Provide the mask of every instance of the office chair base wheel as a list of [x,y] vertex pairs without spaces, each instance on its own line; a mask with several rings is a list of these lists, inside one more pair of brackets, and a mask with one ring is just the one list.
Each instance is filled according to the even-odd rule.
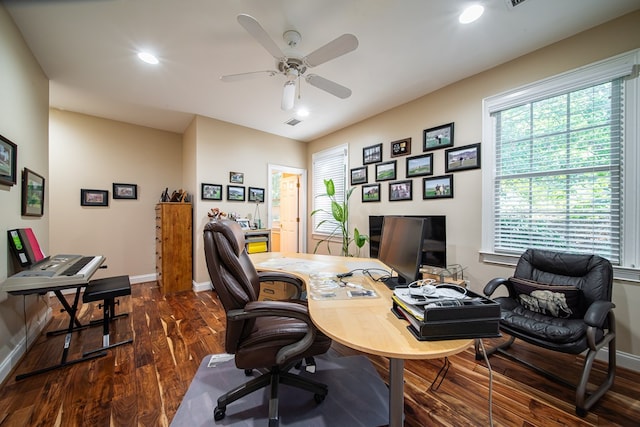
[[576,408],[576,415],[577,415],[582,418],[584,418],[587,414],[588,411],[582,408]]
[[314,401],[319,404],[323,402],[325,399],[326,398],[326,394],[314,394]]
[[226,408],[222,409],[221,409],[217,407],[214,410],[214,419],[215,421],[219,421],[223,419],[225,416],[226,412]]

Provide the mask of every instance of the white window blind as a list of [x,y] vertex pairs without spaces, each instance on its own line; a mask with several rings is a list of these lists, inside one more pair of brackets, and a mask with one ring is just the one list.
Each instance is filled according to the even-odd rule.
[[344,200],[347,176],[346,172],[347,168],[347,158],[348,150],[347,145],[342,145],[318,153],[314,153],[312,157],[313,191],[313,210],[323,209],[323,212],[318,212],[313,215],[313,232],[319,234],[329,235],[336,229],[336,224],[331,214],[331,202],[329,198],[321,195],[326,194],[326,189],[324,184],[324,180],[333,179],[335,187],[335,195],[336,201],[341,202]]

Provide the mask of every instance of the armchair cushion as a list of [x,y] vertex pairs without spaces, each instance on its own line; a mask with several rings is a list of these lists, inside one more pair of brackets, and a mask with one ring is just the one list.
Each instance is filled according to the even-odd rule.
[[581,291],[576,286],[568,285],[553,285],[542,283],[527,279],[513,277],[509,279],[513,286],[517,298],[522,306],[528,310],[558,318],[582,318],[580,300]]

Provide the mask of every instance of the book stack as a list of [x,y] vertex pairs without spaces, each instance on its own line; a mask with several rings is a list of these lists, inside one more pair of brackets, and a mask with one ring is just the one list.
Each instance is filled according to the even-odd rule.
[[398,318],[404,319],[410,323],[407,327],[418,340],[440,340],[474,338],[499,337],[500,306],[495,302],[462,287],[446,284],[442,284],[436,287],[436,291],[428,295],[417,295],[409,288],[396,288],[392,297],[393,304],[392,311]]

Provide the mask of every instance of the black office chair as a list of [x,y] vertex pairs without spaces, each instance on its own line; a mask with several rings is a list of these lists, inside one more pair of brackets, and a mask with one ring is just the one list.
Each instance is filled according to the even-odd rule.
[[253,369],[268,369],[265,373],[219,397],[213,418],[217,421],[224,418],[227,406],[241,397],[265,387],[270,386],[269,413],[269,427],[278,425],[278,387],[280,383],[311,391],[317,404],[322,402],[328,393],[327,386],[288,371],[301,360],[325,353],[331,347],[331,340],[316,329],[309,316],[306,302],[299,300],[271,301],[257,301],[261,281],[284,281],[302,289],[303,283],[299,278],[283,272],[257,273],[246,251],[244,233],[238,222],[227,220],[213,220],[204,226],[204,246],[207,265],[212,283],[226,312],[227,320],[225,343],[225,352],[235,355],[235,365],[249,375]]
[[[507,341],[487,351],[487,355],[498,352],[526,365],[546,377],[576,389],[576,413],[580,416],[585,416],[587,412],[606,392],[613,385],[616,368],[615,321],[612,299],[613,270],[609,261],[596,255],[579,255],[553,252],[544,250],[528,249],[520,257],[513,276],[508,279],[492,279],[483,290],[489,298],[501,286],[505,286],[509,296],[493,298],[501,307],[500,330],[510,335]],[[586,351],[582,373],[577,385],[521,359],[506,351],[514,342],[516,338],[547,349],[564,353],[579,354]],[[597,352],[608,345],[608,365],[606,378],[593,392],[587,392],[587,385]],[[476,359],[481,360],[483,356],[476,340]]]

